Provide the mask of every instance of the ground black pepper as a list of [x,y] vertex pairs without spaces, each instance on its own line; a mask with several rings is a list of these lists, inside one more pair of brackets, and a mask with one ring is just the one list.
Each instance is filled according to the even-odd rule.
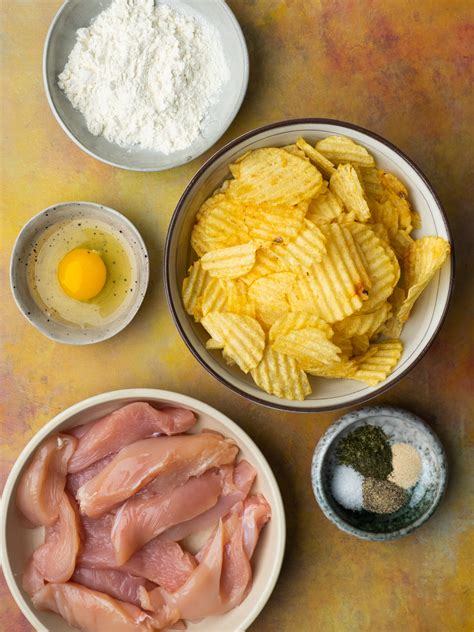
[[339,463],[350,466],[365,476],[383,480],[386,479],[392,470],[392,457],[391,448],[386,434],[380,427],[371,425],[364,425],[357,428],[344,438],[339,441],[336,450],[337,459]]
[[372,478],[366,478],[363,483],[362,487],[363,499],[363,505],[366,510],[377,513],[386,514],[395,512],[405,504],[407,497],[405,490],[391,482],[379,480]]

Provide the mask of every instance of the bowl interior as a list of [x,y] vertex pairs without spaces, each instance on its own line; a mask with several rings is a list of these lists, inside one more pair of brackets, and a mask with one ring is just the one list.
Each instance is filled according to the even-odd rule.
[[[131,222],[118,212],[96,204],[84,202],[63,203],[46,209],[31,219],[21,231],[14,246],[11,263],[11,284],[15,300],[20,310],[31,323],[52,340],[68,344],[90,344],[104,340],[116,334],[130,322],[140,307],[148,285],[149,269],[148,257],[145,245],[140,235]],[[30,291],[27,276],[28,259],[34,244],[46,229],[57,223],[82,218],[99,220],[121,231],[128,248],[128,255],[132,261],[136,277],[130,294],[118,309],[114,320],[99,327],[84,328],[50,319],[36,303]]]
[[183,195],[170,225],[166,256],[168,295],[173,315],[183,337],[195,355],[211,373],[239,393],[266,405],[293,410],[310,411],[333,409],[364,401],[382,391],[399,379],[427,347],[439,328],[449,300],[453,264],[449,260],[433,280],[417,302],[401,336],[404,346],[403,356],[395,370],[383,384],[373,388],[352,380],[312,378],[313,392],[304,402],[293,402],[270,395],[257,388],[250,376],[244,374],[236,367],[228,367],[219,351],[210,351],[205,348],[206,331],[185,312],[180,295],[183,280],[191,263],[196,257],[190,246],[190,238],[196,212],[205,199],[229,176],[228,164],[249,150],[269,146],[283,146],[294,142],[300,135],[313,144],[319,139],[331,134],[347,135],[365,146],[374,156],[379,167],[395,174],[404,182],[409,190],[411,202],[422,218],[422,228],[413,232],[416,238],[428,235],[435,235],[451,240],[441,207],[423,177],[401,154],[380,140],[364,132],[337,122],[292,121],[268,126],[234,141],[214,155],[195,177]]
[[258,474],[252,491],[264,494],[272,509],[272,518],[263,531],[252,562],[254,572],[252,588],[248,596],[240,606],[222,616],[205,618],[202,622],[188,624],[188,629],[205,632],[244,631],[261,611],[269,597],[278,577],[283,557],[285,540],[285,520],[283,506],[278,486],[267,462],[255,444],[238,426],[216,410],[196,400],[174,393],[149,389],[133,389],[128,391],[119,391],[98,396],[82,402],[63,412],[50,422],[32,439],[18,459],[7,482],[3,498],[3,521],[2,528],[3,568],[11,591],[21,610],[38,631],[72,632],[73,628],[69,627],[57,614],[35,611],[28,596],[21,588],[21,577],[27,560],[33,551],[42,541],[43,529],[29,529],[24,527],[24,522],[15,505],[16,486],[27,461],[41,441],[52,432],[57,432],[98,418],[132,401],[147,401],[156,406],[173,405],[183,406],[194,411],[198,417],[198,423],[192,432],[197,432],[205,428],[219,431],[228,437],[235,439],[241,449],[238,459],[246,458],[256,467]]
[[[336,429],[332,432],[333,426],[321,440],[322,449],[326,446],[322,459],[318,458],[319,446],[316,448],[312,474],[313,482],[317,499],[327,517],[340,528],[361,538],[382,540],[398,538],[410,532],[425,522],[431,515],[442,497],[446,484],[446,461],[444,451],[438,439],[433,433],[421,420],[410,413],[397,409],[376,407],[350,413],[339,421],[347,419],[347,423],[336,422]],[[408,491],[408,503],[398,511],[391,514],[377,514],[363,510],[359,511],[348,510],[338,503],[332,495],[331,488],[332,473],[337,463],[335,454],[339,442],[358,427],[367,424],[382,427],[389,437],[390,443],[409,443],[416,448],[422,458],[422,472],[416,485]]]
[[76,42],[76,30],[90,25],[92,19],[109,6],[113,0],[68,0],[60,9],[51,27],[45,50],[44,67],[45,87],[54,113],[68,135],[88,153],[110,164],[132,170],[156,171],[170,168],[192,160],[204,152],[221,137],[236,115],[246,91],[248,79],[248,59],[245,41],[239,26],[231,11],[223,0],[217,0],[211,3],[200,0],[167,0],[167,4],[175,6],[182,12],[200,17],[215,27],[220,34],[226,60],[231,78],[224,86],[218,101],[210,110],[203,126],[203,134],[188,148],[169,155],[136,147],[123,148],[89,132],[82,114],[74,108],[57,84],[57,77],[61,73]]

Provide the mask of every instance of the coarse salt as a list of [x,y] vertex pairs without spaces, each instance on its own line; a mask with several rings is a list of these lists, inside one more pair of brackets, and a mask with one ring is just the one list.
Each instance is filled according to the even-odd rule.
[[363,491],[362,493],[363,478],[361,474],[355,471],[352,467],[344,465],[339,465],[334,468],[331,483],[331,489],[334,499],[340,504],[347,509],[354,510],[361,510],[363,503]]

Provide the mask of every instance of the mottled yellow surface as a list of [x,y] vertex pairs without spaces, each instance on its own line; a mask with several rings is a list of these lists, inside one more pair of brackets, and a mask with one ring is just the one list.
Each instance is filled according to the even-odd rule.
[[[201,398],[235,419],[259,444],[274,469],[284,497],[288,523],[288,545],[281,578],[267,606],[251,629],[256,632],[292,631],[299,632],[440,632],[473,630],[473,454],[474,424],[472,330],[472,215],[473,209],[472,158],[474,115],[470,83],[472,79],[473,24],[472,1],[463,0],[230,0],[244,30],[250,51],[251,73],[249,92],[240,113],[220,144],[260,124],[298,116],[332,117],[361,124],[390,139],[415,160],[429,176],[445,207],[453,230],[457,261],[457,284],[450,313],[433,347],[409,376],[377,400],[412,409],[431,423],[446,446],[450,467],[449,491],[435,516],[416,533],[400,541],[385,544],[358,541],[338,531],[323,515],[313,499],[309,478],[310,460],[315,443],[338,414],[298,415],[270,411],[241,399],[211,378],[192,357],[178,335],[168,313],[161,282],[163,245],[170,216],[183,188],[205,157],[181,168],[158,174],[129,173],[103,165],[80,151],[62,132],[49,110],[42,88],[41,59],[44,36],[60,0],[2,0],[2,147],[1,276],[2,361],[1,365],[2,483],[21,448],[48,419],[71,404],[99,392],[126,387],[157,387],[180,391]],[[117,208],[137,225],[149,247],[152,265],[150,289],[138,316],[122,334],[104,343],[82,349],[54,344],[31,327],[16,310],[8,289],[7,270],[13,242],[22,225],[39,210],[55,202],[87,199]],[[0,606],[0,629],[11,632],[31,630],[3,585]]]

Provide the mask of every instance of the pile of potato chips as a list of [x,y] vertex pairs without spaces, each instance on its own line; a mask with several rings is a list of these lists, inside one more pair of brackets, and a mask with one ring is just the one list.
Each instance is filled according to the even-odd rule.
[[308,376],[355,379],[374,387],[392,372],[402,355],[401,331],[417,298],[449,255],[450,244],[439,237],[425,237],[416,241],[410,236],[413,229],[421,226],[419,215],[411,208],[406,187],[393,175],[378,169],[368,150],[346,137],[328,136],[312,146],[300,137],[295,144],[280,148],[263,148],[249,152],[230,165],[232,177],[199,208],[190,241],[199,258],[191,267],[182,287],[184,309],[210,333],[207,349],[220,349],[226,361],[252,376],[258,387],[284,399],[301,400],[312,392]]

